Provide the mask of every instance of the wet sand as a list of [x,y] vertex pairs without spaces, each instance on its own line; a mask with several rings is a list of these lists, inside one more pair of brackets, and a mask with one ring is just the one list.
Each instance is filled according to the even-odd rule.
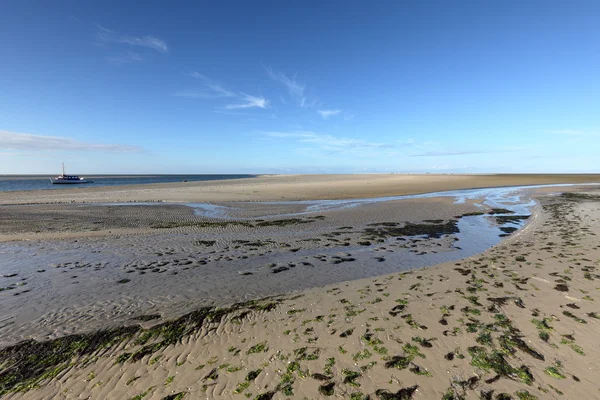
[[[2,265],[0,335],[4,346],[25,338],[60,338],[64,335],[127,324],[131,339],[110,339],[112,345],[98,349],[88,343],[89,337],[74,336],[76,351],[66,364],[53,365],[52,380],[43,379],[42,388],[8,397],[41,398],[129,398],[146,393],[145,398],[159,399],[185,392],[185,398],[254,398],[262,394],[269,398],[359,397],[358,392],[378,399],[413,391],[414,398],[440,398],[445,394],[475,398],[485,391],[505,392],[516,398],[525,391],[540,398],[554,398],[561,391],[571,395],[595,396],[592,363],[600,350],[595,342],[594,278],[600,255],[594,236],[599,231],[600,203],[594,199],[546,196],[557,189],[537,189],[536,194],[544,206],[537,207],[526,228],[480,256],[410,272],[404,270],[420,266],[415,260],[461,255],[456,233],[446,232],[425,236],[390,234],[385,228],[402,229],[409,223],[439,231],[449,222],[466,213],[491,211],[489,206],[478,207],[476,200],[456,205],[449,197],[379,203],[292,218],[284,217],[239,223],[196,216],[191,208],[179,205],[96,206],[59,204],[2,206],[3,243],[0,247],[3,256],[16,262]],[[11,348],[0,351],[0,394],[16,365]],[[271,300],[228,306],[234,302],[268,296],[279,295]],[[184,315],[200,307],[222,306],[219,312],[207,307],[200,314]],[[461,218],[485,218],[495,220],[494,215]],[[275,210],[283,215],[295,208]]]
[[0,345],[6,345],[25,339],[45,339],[113,325],[136,323],[130,319],[141,314],[160,314],[163,319],[182,315],[200,306],[220,306],[246,300],[438,263],[450,257],[461,258],[471,250],[453,235],[400,237],[368,232],[377,223],[401,227],[406,222],[421,224],[437,229],[462,214],[479,210],[473,203],[453,204],[452,199],[435,198],[427,200],[388,202],[291,218],[278,217],[237,221],[210,220],[194,214],[191,207],[159,204],[148,206],[79,206],[74,216],[72,207],[63,205],[6,207],[5,240],[26,237],[37,240],[6,241],[0,248],[3,258],[0,274],[10,278],[0,278]]

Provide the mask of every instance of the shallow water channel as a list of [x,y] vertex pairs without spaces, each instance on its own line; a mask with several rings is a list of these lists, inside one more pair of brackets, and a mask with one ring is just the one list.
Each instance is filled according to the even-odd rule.
[[[18,242],[0,243],[0,309],[0,346],[30,337],[39,338],[50,337],[127,322],[135,315],[160,313],[166,317],[180,315],[200,306],[224,304],[356,279],[375,276],[457,260],[480,253],[501,241],[502,227],[520,228],[525,220],[516,220],[499,226],[494,216],[479,215],[459,218],[458,226],[460,232],[435,239],[409,238],[422,240],[418,251],[408,246],[399,246],[396,237],[370,246],[327,247],[311,246],[292,252],[285,247],[254,251],[227,246],[221,251],[201,251],[192,245],[193,240],[202,238],[202,234],[161,233],[148,236],[111,237],[91,239]],[[529,215],[535,203],[530,196],[532,187],[512,187],[506,188],[480,189],[372,199],[262,203],[267,212],[252,219],[283,218],[305,216],[381,202],[436,197],[452,197],[457,204],[473,199],[480,206],[509,209],[516,215]],[[243,208],[243,204],[226,205],[188,204],[198,214],[209,218],[230,219]],[[323,233],[307,224],[294,240]],[[289,207],[293,212],[273,214],[268,212],[271,205]],[[269,240],[269,232],[250,232],[251,240]],[[274,273],[273,265],[277,265],[282,272]],[[114,206],[136,206],[131,203]],[[352,260],[340,264],[341,259]]]

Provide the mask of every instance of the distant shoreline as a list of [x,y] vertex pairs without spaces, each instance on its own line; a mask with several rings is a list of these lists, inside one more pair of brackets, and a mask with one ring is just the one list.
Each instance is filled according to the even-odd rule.
[[[269,175],[274,175],[272,174],[87,174],[79,174],[80,176],[93,177],[112,177],[110,178],[119,177],[121,178],[126,177],[167,177],[190,176],[246,176],[251,177]],[[47,178],[56,176],[58,174],[27,174],[19,175],[3,174],[5,175],[0,174],[0,179],[7,178]]]
[[258,175],[242,174],[198,174],[192,175],[166,174],[158,175],[77,175],[86,178],[89,182],[73,185],[53,185],[49,182],[49,178],[53,178],[57,175],[10,175],[0,176],[0,193],[4,192],[19,191],[35,191],[75,189],[82,189],[88,187],[103,187],[168,183],[206,181],[253,178]]
[[330,200],[368,198],[426,193],[443,191],[499,187],[562,184],[600,183],[600,174],[502,174],[486,175],[404,174],[356,174],[354,175],[271,175],[241,176],[237,179],[203,180],[183,182],[183,179],[166,183],[152,183],[124,184],[112,186],[101,186],[94,184],[66,188],[59,190],[29,190],[0,192],[0,204],[23,204],[97,202],[214,202],[261,201]]

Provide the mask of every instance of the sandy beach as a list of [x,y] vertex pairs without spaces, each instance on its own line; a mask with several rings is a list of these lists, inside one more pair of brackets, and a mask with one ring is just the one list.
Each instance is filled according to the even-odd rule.
[[[600,182],[597,175],[368,175],[316,176],[303,175],[175,184],[0,193],[0,253],[3,258],[0,273],[0,394],[9,398],[170,399],[231,398],[473,399],[598,398],[595,360],[600,354],[595,336],[600,326],[596,297],[600,250],[596,237],[600,232],[600,192],[598,186],[547,187],[531,189],[489,189],[458,194],[352,203],[321,203],[317,200],[362,199],[474,188]],[[209,204],[217,209],[187,203]]]
[[423,174],[419,175],[403,174],[354,174],[352,175],[267,175],[254,178],[217,181],[212,181],[109,187],[97,187],[89,186],[57,191],[7,192],[0,194],[0,204],[32,204],[55,203],[97,202],[213,202],[347,199],[392,196],[453,190],[490,187],[559,184],[594,183],[600,182],[600,174],[513,174],[471,175]]

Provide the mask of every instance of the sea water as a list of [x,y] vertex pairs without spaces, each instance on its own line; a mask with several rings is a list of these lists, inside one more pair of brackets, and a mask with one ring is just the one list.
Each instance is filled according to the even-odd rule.
[[50,189],[58,190],[68,188],[81,188],[103,186],[115,186],[145,184],[165,183],[219,180],[247,178],[255,177],[258,175],[236,174],[205,174],[203,175],[86,175],[85,178],[93,181],[93,183],[69,185],[56,185],[51,183],[49,178],[55,176],[35,175],[8,175],[0,176],[0,192],[13,191],[43,190]]

